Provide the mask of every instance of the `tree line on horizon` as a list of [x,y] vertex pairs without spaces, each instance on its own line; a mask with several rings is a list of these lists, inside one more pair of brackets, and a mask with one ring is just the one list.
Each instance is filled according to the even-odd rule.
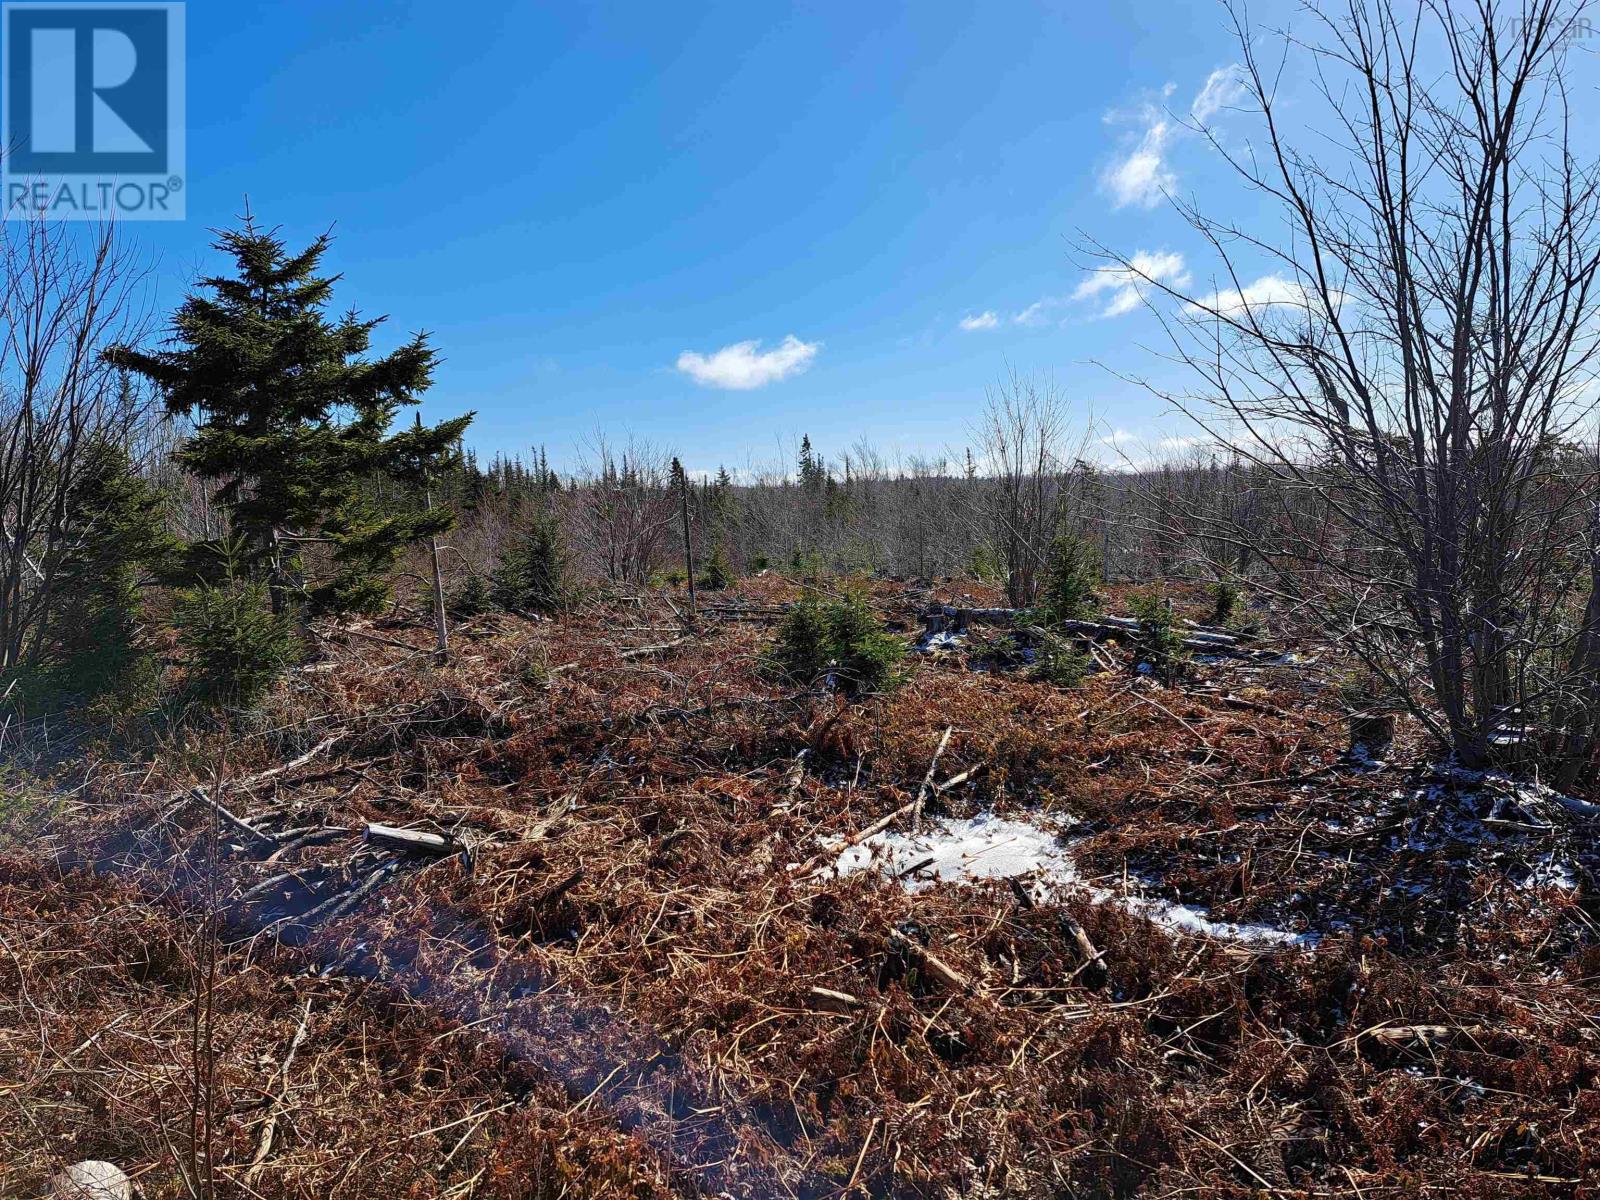
[[[969,448],[955,457],[892,464],[865,445],[829,459],[805,438],[792,464],[690,484],[671,448],[594,438],[578,470],[560,476],[542,453],[480,464],[463,446],[470,413],[431,426],[402,419],[431,383],[436,353],[424,334],[374,354],[378,320],[333,315],[326,235],[297,251],[249,219],[217,240],[229,272],[201,280],[155,340],[135,302],[141,273],[109,235],[78,239],[42,222],[7,223],[0,310],[0,693],[12,707],[81,708],[102,696],[150,696],[160,634],[176,639],[193,700],[244,704],[301,652],[317,617],[381,612],[401,598],[434,622],[443,656],[451,610],[561,611],[577,591],[725,581],[769,569],[813,582],[829,575],[969,576],[994,584],[1013,608],[1036,604],[1063,537],[1093,549],[1109,579],[1200,578],[1272,599],[1362,668],[1365,705],[1408,712],[1464,767],[1535,762],[1560,784],[1580,778],[1600,756],[1600,388],[1600,168],[1571,145],[1565,54],[1581,3],[1535,0],[1511,29],[1490,5],[1457,22],[1380,3],[1352,9],[1294,50],[1368,98],[1358,119],[1329,104],[1349,139],[1342,154],[1311,153],[1291,140],[1244,14],[1235,12],[1243,88],[1273,154],[1225,163],[1281,212],[1285,242],[1178,206],[1235,280],[1249,277],[1239,247],[1268,258],[1291,284],[1258,303],[1243,290],[1195,299],[1103,248],[1103,266],[1151,304],[1200,389],[1164,395],[1208,431],[1212,447],[1139,471],[1108,471],[1089,460],[1087,428],[1048,379],[1008,372],[975,409]],[[1420,20],[1458,68],[1433,77],[1387,69],[1412,53],[1406,34]]]

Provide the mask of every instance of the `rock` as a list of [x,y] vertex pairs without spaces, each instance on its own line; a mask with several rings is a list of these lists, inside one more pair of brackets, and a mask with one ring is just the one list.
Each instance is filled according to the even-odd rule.
[[123,1171],[111,1163],[95,1160],[90,1160],[74,1164],[55,1176],[51,1183],[50,1200],[133,1200],[134,1193],[132,1183]]

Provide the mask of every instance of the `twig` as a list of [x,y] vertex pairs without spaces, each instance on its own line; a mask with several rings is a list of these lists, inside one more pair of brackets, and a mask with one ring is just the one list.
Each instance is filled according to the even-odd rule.
[[917,802],[913,801],[889,814],[845,840],[840,844],[814,856],[795,869],[796,876],[805,876],[815,874],[824,862],[837,859],[844,852],[886,829],[901,817],[912,812]]
[[289,1091],[290,1083],[290,1073],[297,1052],[307,1035],[312,1003],[312,998],[308,996],[300,1023],[292,1037],[287,1052],[278,1072],[280,1083],[279,1090],[269,1109],[254,1157],[244,1177],[246,1184],[251,1183],[262,1168],[272,1148],[276,1127]]
[[932,786],[933,776],[940,758],[953,732],[953,726],[947,726],[933,755],[912,807],[912,834],[920,833],[921,815],[926,796]]

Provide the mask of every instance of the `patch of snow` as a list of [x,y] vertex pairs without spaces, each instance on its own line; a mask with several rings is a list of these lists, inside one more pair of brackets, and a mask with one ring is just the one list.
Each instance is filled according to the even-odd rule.
[[966,639],[965,635],[949,631],[944,631],[938,633],[927,635],[916,644],[916,650],[923,653],[933,653],[961,648],[965,643]]
[[921,834],[882,833],[842,852],[835,865],[841,877],[879,864],[895,876],[926,860],[932,860],[904,882],[909,890],[917,891],[937,881],[985,878],[1005,878],[1041,873],[1061,881],[1076,880],[1076,870],[1055,832],[1035,824],[983,814],[968,820],[931,826]]
[[1120,898],[1120,903],[1130,911],[1147,917],[1157,924],[1186,933],[1224,940],[1251,943],[1268,943],[1309,947],[1316,945],[1316,934],[1298,934],[1263,925],[1213,921],[1202,911],[1186,905],[1146,898]]
[[1518,885],[1526,890],[1558,889],[1568,891],[1578,891],[1579,885],[1573,865],[1556,857],[1553,853],[1543,856],[1533,863],[1528,877]]
[[1383,768],[1387,766],[1387,761],[1374,757],[1368,747],[1363,742],[1355,742],[1345,756],[1347,761],[1351,764],[1366,770],[1374,770]]
[[939,881],[1036,877],[1035,893],[1051,885],[1076,887],[1086,892],[1094,903],[1113,903],[1170,931],[1237,942],[1314,947],[1317,934],[1298,934],[1266,926],[1213,920],[1203,910],[1157,898],[1128,896],[1084,883],[1058,831],[1039,824],[984,813],[967,820],[935,823],[919,834],[884,832],[842,851],[834,865],[840,877],[876,867],[896,877],[907,890],[917,892]]

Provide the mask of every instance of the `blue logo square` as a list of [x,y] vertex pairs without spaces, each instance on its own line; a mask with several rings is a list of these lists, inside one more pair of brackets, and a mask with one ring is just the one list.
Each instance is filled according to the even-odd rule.
[[183,216],[183,5],[179,3],[51,3],[38,0],[6,1],[0,21],[0,61],[5,154],[0,163],[4,183],[6,216],[43,215],[65,219],[105,218],[172,219]]
[[167,171],[167,11],[155,10],[12,8],[6,14],[7,87],[15,173],[151,173]]

